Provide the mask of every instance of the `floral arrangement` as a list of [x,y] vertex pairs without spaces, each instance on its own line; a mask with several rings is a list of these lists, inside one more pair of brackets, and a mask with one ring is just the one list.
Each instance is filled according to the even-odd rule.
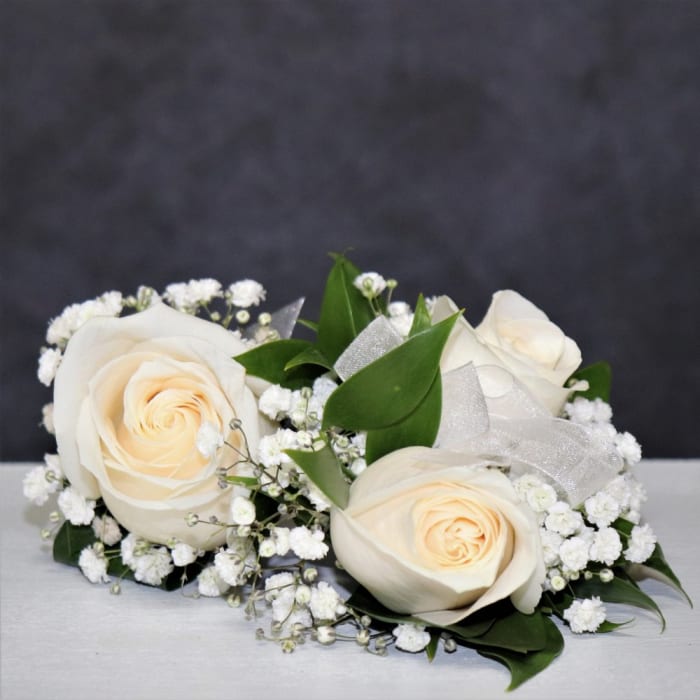
[[[126,298],[116,291],[68,308],[50,323],[37,370],[40,381],[53,388],[53,403],[44,407],[44,425],[56,438],[57,450],[24,478],[24,494],[37,506],[58,499],[42,536],[52,540],[55,560],[79,567],[88,580],[120,592],[124,578],[170,590],[192,585],[195,596],[220,596],[256,620],[257,636],[275,641],[287,653],[308,639],[326,646],[347,639],[380,656],[394,648],[428,656],[467,648],[508,667],[512,689],[548,666],[563,651],[563,627],[574,633],[608,632],[626,623],[608,620],[606,603],[625,603],[663,614],[636,581],[651,569],[685,595],[641,511],[646,492],[633,473],[642,451],[634,436],[613,427],[609,402],[610,368],[601,362],[582,369],[580,348],[539,309],[513,290],[497,291],[483,321],[473,328],[449,297],[419,298],[413,306],[392,299],[397,283],[373,272],[361,273],[345,255],[334,255],[317,323],[298,319],[303,299],[272,313],[251,314],[267,296],[262,285],[246,278],[225,288],[212,278],[169,285],[162,295],[145,286]],[[291,337],[301,325],[314,340]]]

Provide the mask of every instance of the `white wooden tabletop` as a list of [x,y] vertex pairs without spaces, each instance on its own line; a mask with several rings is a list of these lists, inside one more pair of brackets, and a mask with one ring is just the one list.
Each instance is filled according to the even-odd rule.
[[[108,586],[90,585],[78,570],[54,563],[39,533],[45,517],[22,497],[21,480],[31,464],[0,464],[0,628],[0,697],[4,700],[112,700],[162,700],[327,699],[336,700],[490,698],[535,699],[696,698],[700,689],[700,609],[693,610],[675,591],[651,579],[641,585],[659,603],[668,625],[663,635],[655,616],[637,609],[617,607],[615,619],[635,618],[633,624],[606,635],[574,635],[564,628],[565,652],[546,670],[511,693],[504,692],[510,677],[503,667],[463,648],[451,656],[440,652],[434,661],[393,650],[384,658],[369,655],[351,641],[326,648],[311,642],[286,655],[274,643],[255,640],[256,623],[246,621],[242,610],[229,608],[222,599],[192,599],[179,591],[168,593],[126,581],[120,596],[110,595]],[[644,461],[636,468],[650,495],[643,513],[656,532],[667,557],[695,604],[700,608],[700,459]]]

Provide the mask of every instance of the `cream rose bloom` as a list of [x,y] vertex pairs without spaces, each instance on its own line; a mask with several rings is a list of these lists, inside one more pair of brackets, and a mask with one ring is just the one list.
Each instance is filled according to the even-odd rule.
[[498,470],[486,468],[489,462],[474,456],[424,447],[408,447],[386,455],[367,468],[352,484],[348,506],[343,510],[334,507],[331,514],[331,535],[334,551],[341,565],[385,606],[400,614],[411,614],[430,624],[443,625],[453,624],[492,603],[509,597],[517,609],[525,613],[532,613],[540,599],[545,573],[538,526],[534,513],[520,500],[508,478]]
[[[528,389],[536,399],[554,415],[558,415],[573,389],[563,386],[570,375],[580,366],[582,358],[578,346],[536,306],[512,289],[495,292],[490,306],[482,322],[474,329],[462,316],[458,320],[446,345],[441,361],[441,369],[443,373],[471,362],[476,366],[493,365],[507,369]],[[438,298],[433,309],[433,318],[436,323],[457,311],[457,307],[449,297]]]
[[230,444],[242,448],[241,431],[230,431],[230,420],[239,418],[251,449],[255,450],[262,431],[268,430],[242,366],[231,358],[247,349],[238,336],[215,324],[158,304],[149,309],[123,318],[95,317],[87,322],[71,337],[56,376],[54,388],[54,420],[58,450],[64,472],[74,488],[87,498],[102,498],[113,516],[130,532],[156,543],[166,543],[172,536],[196,548],[212,549],[225,541],[225,531],[205,524],[189,527],[184,520],[188,512],[196,512],[204,521],[214,516],[225,522],[229,519],[230,489],[218,488],[216,467],[229,466],[237,459],[230,446],[220,448],[212,459],[197,450],[197,438],[201,425],[217,429]]

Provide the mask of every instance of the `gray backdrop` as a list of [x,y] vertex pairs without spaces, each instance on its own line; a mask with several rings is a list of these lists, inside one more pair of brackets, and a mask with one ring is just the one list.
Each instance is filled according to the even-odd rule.
[[36,381],[36,355],[49,320],[69,304],[114,288],[128,293],[144,282],[160,288],[169,282],[210,275],[226,283],[248,276],[265,282],[271,308],[306,294],[306,315],[314,318],[329,262],[326,253],[353,247],[357,265],[400,279],[397,297],[413,301],[418,292],[451,294],[478,322],[496,288],[514,287],[541,306],[581,345],[586,363],[607,358],[613,365],[615,423],[637,435],[647,456],[697,456],[699,367],[700,99],[700,2],[422,2],[386,0],[344,2],[3,0],[0,12],[2,39],[2,460],[38,459],[51,445],[37,424],[49,392]]

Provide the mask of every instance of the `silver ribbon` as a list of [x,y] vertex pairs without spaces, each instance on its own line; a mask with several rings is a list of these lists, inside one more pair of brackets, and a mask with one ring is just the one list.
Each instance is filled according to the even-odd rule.
[[[495,366],[474,367],[471,362],[442,375],[442,411],[439,431],[434,446],[453,451],[462,451],[485,456],[516,474],[535,472],[548,482],[573,506],[579,505],[589,496],[605,486],[622,468],[623,464],[613,445],[603,440],[588,427],[552,416],[508,370]],[[403,341],[385,317],[379,317],[368,326],[341,355],[335,367],[339,376],[344,380]]]
[[272,331],[277,334],[279,338],[287,339],[291,336],[304,302],[306,298],[302,297],[298,299],[272,313],[270,323],[263,325],[258,322],[245,329],[243,333],[244,337],[261,341]]

